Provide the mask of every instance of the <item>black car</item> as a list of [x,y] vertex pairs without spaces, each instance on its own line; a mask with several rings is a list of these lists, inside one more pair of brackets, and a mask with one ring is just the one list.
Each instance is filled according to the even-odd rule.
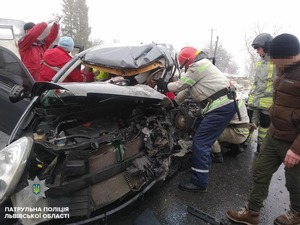
[[[34,82],[27,70],[18,58],[6,48],[0,47],[0,103],[2,107],[0,125],[1,130],[10,135],[7,146],[0,151],[0,200],[5,221],[15,219],[25,224],[39,224],[55,220],[55,224],[66,224],[80,221],[80,224],[91,222],[120,210],[137,199],[157,183],[166,179],[174,170],[174,159],[179,155],[183,155],[187,150],[182,143],[189,140],[188,130],[193,120],[186,120],[187,112],[183,110],[167,111],[162,103],[170,100],[152,87],[150,80],[164,79],[166,81],[173,79],[177,69],[176,53],[169,45],[151,44],[133,46],[95,47],[79,53],[54,76],[52,82]],[[65,83],[63,81],[74,68],[81,68],[89,66],[96,72],[95,82]]]

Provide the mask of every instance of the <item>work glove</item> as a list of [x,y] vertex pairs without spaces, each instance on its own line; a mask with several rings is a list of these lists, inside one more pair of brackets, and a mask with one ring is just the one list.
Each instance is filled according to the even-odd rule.
[[54,21],[55,23],[59,23],[60,19],[61,21],[61,16],[58,14],[54,14]]
[[61,18],[62,17],[58,15],[60,14],[53,14],[53,18],[52,16],[47,22],[49,24],[53,23],[51,22],[59,23],[59,22]]
[[174,100],[172,100],[173,106],[174,108],[178,106],[178,103]]
[[163,107],[168,111],[169,111],[174,108],[178,106],[177,102],[175,100],[171,100],[167,97],[166,97],[162,100],[161,105]]
[[157,88],[157,89],[159,92],[164,94],[164,93],[168,91],[167,85],[168,83],[163,80],[165,79],[161,78],[159,79],[158,80],[156,84]]
[[48,19],[46,22],[47,24],[51,24],[54,20],[53,16],[52,18]]

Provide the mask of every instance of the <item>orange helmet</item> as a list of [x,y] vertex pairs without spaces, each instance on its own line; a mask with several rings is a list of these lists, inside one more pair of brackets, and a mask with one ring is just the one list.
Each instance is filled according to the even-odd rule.
[[196,49],[197,48],[191,47],[185,47],[181,49],[179,53],[178,59],[180,67],[181,68],[185,67],[186,71],[188,69],[190,65],[194,60],[196,57],[201,51]]

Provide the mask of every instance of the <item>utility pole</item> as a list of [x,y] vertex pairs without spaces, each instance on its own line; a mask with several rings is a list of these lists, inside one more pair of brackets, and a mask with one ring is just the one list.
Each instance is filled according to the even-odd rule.
[[210,47],[209,56],[212,56],[213,46],[212,48],[213,43],[212,45],[213,39],[213,29],[211,29],[211,34]]

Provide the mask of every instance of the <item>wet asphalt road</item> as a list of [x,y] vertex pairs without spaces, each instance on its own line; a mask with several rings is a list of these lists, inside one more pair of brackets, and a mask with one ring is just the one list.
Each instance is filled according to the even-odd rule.
[[[155,225],[148,222],[150,218],[144,220],[143,218],[141,223],[137,223],[137,218],[144,212],[152,212],[155,220],[161,225],[205,225],[209,224],[187,212],[187,207],[190,206],[199,209],[220,220],[226,211],[232,209],[238,209],[244,205],[251,187],[251,174],[253,161],[257,158],[254,152],[256,143],[253,141],[244,152],[235,157],[230,157],[224,153],[224,163],[214,163],[211,165],[208,193],[194,193],[184,192],[178,189],[178,184],[182,181],[190,178],[190,173],[189,169],[190,165],[189,156],[185,157],[181,168],[174,176],[158,185],[135,202],[126,208],[102,220],[92,223],[100,225],[104,224],[109,225]],[[274,174],[269,191],[269,196],[265,202],[265,206],[262,211],[260,224],[265,225],[273,224],[274,219],[279,215],[286,212],[289,206],[288,193],[284,185],[285,181],[283,167],[280,167],[278,171]],[[0,146],[3,147],[7,141],[7,137],[0,132]]]
[[[194,193],[184,192],[178,189],[178,184],[185,179],[189,179],[190,175],[189,167],[190,165],[188,158],[185,158],[183,167],[170,179],[160,185],[127,208],[109,217],[103,222],[98,224],[117,225],[143,225],[141,224],[136,224],[138,216],[146,210],[150,210],[161,225],[207,225],[207,223],[187,212],[187,205],[205,212],[219,220],[225,217],[225,211],[233,209],[238,209],[244,205],[251,187],[251,175],[253,162],[256,158],[256,154],[254,151],[257,143],[253,141],[244,152],[235,157],[230,157],[224,153],[224,163],[213,163],[210,170],[210,175],[208,193]],[[269,196],[265,202],[265,206],[262,210],[261,225],[271,225],[276,217],[286,212],[289,205],[288,194],[285,185],[284,171],[282,165],[278,171],[274,174],[269,192]]]

